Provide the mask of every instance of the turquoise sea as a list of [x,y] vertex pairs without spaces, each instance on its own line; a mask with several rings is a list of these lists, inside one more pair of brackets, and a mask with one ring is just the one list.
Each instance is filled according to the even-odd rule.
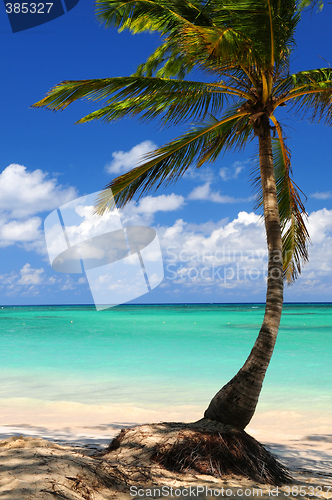
[[[264,306],[260,304],[213,305],[181,304],[177,305],[124,305],[96,313],[94,306],[52,306],[0,307],[0,401],[9,398],[33,398],[34,400],[72,402],[97,405],[110,404],[133,404],[140,407],[157,408],[162,406],[199,405],[206,407],[212,397],[236,372],[244,362],[256,338],[264,314]],[[291,411],[309,406],[317,410],[332,409],[332,304],[285,304],[277,344],[266,378],[259,406],[262,411],[281,407]]]

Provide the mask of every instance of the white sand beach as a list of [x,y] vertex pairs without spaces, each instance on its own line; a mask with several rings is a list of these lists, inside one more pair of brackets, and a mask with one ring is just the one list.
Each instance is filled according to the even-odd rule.
[[[97,406],[74,403],[46,402],[33,405],[31,400],[13,399],[1,404],[2,425],[0,431],[0,496],[5,500],[45,499],[53,498],[105,500],[111,498],[134,498],[129,489],[130,485],[140,487],[139,474],[142,474],[141,487],[147,488],[149,483],[177,488],[195,487],[199,485],[215,489],[228,488],[233,498],[241,498],[240,488],[248,491],[256,486],[251,480],[228,477],[223,480],[208,476],[172,473],[143,461],[140,471],[133,471],[129,456],[101,458],[92,458],[91,454],[108,445],[111,440],[121,429],[149,422],[176,421],[194,421],[201,418],[203,409],[196,407],[172,407],[155,409],[116,405]],[[292,484],[278,489],[278,497],[332,498],[332,453],[331,412],[323,414],[308,410],[308,414],[292,411],[257,412],[246,431],[262,443],[280,459],[291,471],[294,480]],[[267,485],[261,486],[263,498],[274,496]],[[150,483],[144,480],[142,469],[149,470]],[[150,498],[151,494],[142,491],[136,497]],[[212,498],[201,490],[199,498]],[[122,474],[127,479],[121,480]],[[134,479],[128,479],[132,474]]]

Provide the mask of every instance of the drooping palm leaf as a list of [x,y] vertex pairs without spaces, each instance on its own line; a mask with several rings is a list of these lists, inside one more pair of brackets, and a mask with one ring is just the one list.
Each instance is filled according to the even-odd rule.
[[[272,139],[272,148],[275,176],[276,180],[279,214],[282,232],[283,256],[283,263],[284,279],[289,283],[293,283],[301,272],[301,264],[308,262],[308,245],[310,238],[305,221],[307,217],[306,211],[299,192],[299,188],[291,178],[292,173],[290,159],[290,151],[286,146],[283,137]],[[256,207],[260,209],[263,205],[263,198],[260,180],[259,169],[259,164],[254,163],[253,168],[253,182],[256,192]]]
[[[308,245],[310,238],[305,221],[307,215],[297,186],[291,178],[290,153],[288,149],[283,145],[279,139],[273,139],[273,156],[277,188],[279,212],[282,230],[283,258],[284,276],[288,283],[294,282],[301,272],[301,262],[308,262]],[[285,151],[286,153],[286,163],[285,160]]]
[[166,186],[182,177],[189,167],[196,163],[197,168],[207,161],[214,161],[222,150],[233,149],[241,149],[245,144],[244,139],[248,140],[253,138],[253,129],[246,122],[249,118],[245,112],[231,112],[220,121],[211,116],[209,121],[202,126],[195,128],[186,134],[158,149],[145,155],[145,163],[118,177],[106,186],[98,201],[98,213],[103,214],[113,201],[111,197],[113,193],[118,208],[122,207],[135,196],[136,200],[148,192],[153,191],[162,186]]

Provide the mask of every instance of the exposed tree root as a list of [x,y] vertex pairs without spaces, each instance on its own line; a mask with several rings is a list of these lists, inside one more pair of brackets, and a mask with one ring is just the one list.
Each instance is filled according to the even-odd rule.
[[130,453],[133,464],[144,457],[144,461],[148,460],[159,464],[167,470],[182,473],[188,472],[223,477],[231,475],[241,476],[263,484],[279,485],[291,482],[291,476],[284,466],[256,440],[245,432],[207,419],[203,419],[197,422],[188,424],[182,423],[167,423],[146,425],[124,430],[113,440],[103,456],[111,459],[116,456],[120,460]]
[[290,481],[290,475],[282,465],[256,440],[244,432],[216,434],[197,431],[194,435],[188,435],[181,433],[177,442],[170,446],[165,445],[159,446],[152,458],[169,470],[180,472],[191,471],[221,477],[232,474],[243,476],[263,484],[272,484],[279,485]]

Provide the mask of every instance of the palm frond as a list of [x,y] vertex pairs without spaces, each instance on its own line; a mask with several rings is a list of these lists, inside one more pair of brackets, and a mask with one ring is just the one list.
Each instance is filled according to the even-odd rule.
[[[300,18],[296,10],[296,0],[237,0],[183,1],[175,0],[125,0],[121,2],[113,0],[96,0],[97,16],[107,27],[114,26],[121,30],[128,29],[134,32],[156,31],[167,37],[168,57],[172,62],[164,75],[174,74],[174,66],[176,66],[176,74],[181,75],[180,62],[185,66],[193,60],[216,70],[218,66],[241,63],[247,67],[258,65],[271,70],[275,61],[280,66],[287,58],[294,45],[293,33]],[[141,66],[140,71],[149,71],[158,60],[160,64],[159,54],[154,54],[145,68]]]
[[218,72],[219,68],[235,66],[239,68],[242,66],[250,67],[258,63],[257,52],[253,49],[251,41],[239,31],[231,27],[212,27],[188,26],[184,25],[177,33],[175,37],[178,45],[188,60],[194,60],[198,65],[213,71]]
[[84,98],[96,101],[106,99],[105,106],[80,119],[78,123],[84,123],[92,120],[101,119],[108,123],[127,116],[137,116],[143,120],[151,120],[161,115],[163,122],[169,125],[178,123],[187,120],[198,119],[203,120],[208,113],[213,114],[219,112],[229,97],[236,98],[251,98],[251,95],[240,89],[240,85],[227,86],[220,83],[213,84],[201,82],[187,81],[149,77],[118,77],[106,79],[73,81],[65,81],[56,86],[40,101],[34,104],[33,107],[45,107],[54,111],[63,109],[76,100]]
[[168,39],[158,47],[150,56],[145,63],[139,65],[136,71],[132,76],[146,76],[150,77],[154,75],[163,78],[169,78],[174,77],[178,79],[183,79],[197,64],[195,60],[187,58],[181,51],[178,45],[171,40]]
[[283,257],[284,275],[288,283],[293,283],[301,272],[301,264],[308,261],[308,245],[310,239],[305,220],[307,216],[304,205],[301,199],[298,187],[291,178],[290,152],[279,138],[272,141],[276,181],[279,212],[282,230]]
[[322,69],[309,70],[290,75],[279,82],[275,90],[276,101],[276,106],[287,103],[290,109],[295,111],[298,115],[303,116],[308,115],[312,122],[324,119],[328,126],[332,124],[332,68],[320,68]]
[[189,23],[198,22],[203,25],[209,25],[211,21],[204,13],[202,7],[202,2],[194,0],[189,2],[185,0],[180,1],[176,0],[123,0],[119,1],[115,0],[96,0],[96,16],[107,27],[116,27],[120,30],[129,29],[135,33],[146,31],[158,31],[164,34],[169,33],[181,23]]
[[[283,137],[272,139],[272,146],[274,167],[276,182],[278,205],[280,221],[282,230],[283,264],[284,279],[289,283],[293,283],[301,272],[302,264],[308,262],[308,245],[310,238],[305,221],[307,215],[299,192],[300,190],[291,177],[290,151],[286,146]],[[256,208],[261,208],[263,205],[263,198],[259,172],[259,165],[254,164],[253,171],[254,176],[253,183],[257,194],[256,201]]]
[[247,56],[255,60],[264,69],[271,69],[275,62],[278,67],[283,65],[285,58],[295,46],[294,37],[295,29],[300,19],[299,15],[296,11],[296,1],[294,0],[260,0],[229,0],[221,2],[218,0],[211,0],[205,12],[210,16],[216,26],[223,29],[230,29],[244,40],[250,45],[250,54]]
[[301,0],[299,4],[298,9],[301,11],[306,9],[312,11],[316,5],[318,6],[317,11],[319,12],[323,9],[324,5],[324,4],[323,0]]
[[150,153],[145,156],[145,163],[118,177],[106,186],[98,201],[97,212],[101,214],[108,209],[112,192],[118,207],[122,207],[135,196],[136,200],[150,191],[154,191],[163,186],[167,186],[181,178],[188,168],[194,164],[197,168],[207,161],[214,161],[220,152],[229,148],[240,149],[245,146],[244,139],[254,138],[253,131],[244,124],[247,113],[230,111],[221,121],[211,117],[204,125],[195,128],[177,139]]

